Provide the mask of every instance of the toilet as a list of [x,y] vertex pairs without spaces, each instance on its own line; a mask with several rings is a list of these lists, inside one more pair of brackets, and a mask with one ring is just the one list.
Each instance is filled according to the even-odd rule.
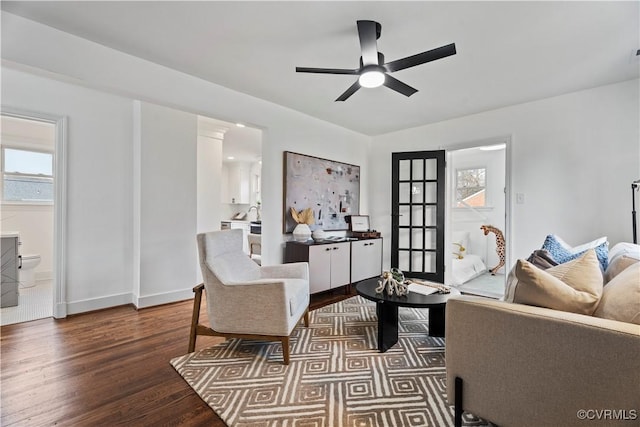
[[21,255],[21,266],[19,272],[19,288],[29,288],[35,286],[36,282],[35,277],[35,269],[40,263],[41,259],[40,255],[36,254]]

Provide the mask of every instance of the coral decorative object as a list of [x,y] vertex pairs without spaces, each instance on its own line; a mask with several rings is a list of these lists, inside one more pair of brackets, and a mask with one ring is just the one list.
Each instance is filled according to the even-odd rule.
[[382,293],[386,290],[389,296],[393,295],[394,293],[399,296],[403,296],[409,293],[407,286],[404,282],[404,275],[398,270],[394,268],[390,271],[384,271],[381,276],[381,280],[378,281],[378,286],[376,289],[376,293]]

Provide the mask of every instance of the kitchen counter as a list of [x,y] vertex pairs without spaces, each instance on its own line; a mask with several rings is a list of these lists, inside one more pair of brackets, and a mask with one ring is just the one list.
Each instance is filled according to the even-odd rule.
[[261,222],[245,220],[221,220],[221,229],[242,228],[249,232],[256,234],[261,234]]

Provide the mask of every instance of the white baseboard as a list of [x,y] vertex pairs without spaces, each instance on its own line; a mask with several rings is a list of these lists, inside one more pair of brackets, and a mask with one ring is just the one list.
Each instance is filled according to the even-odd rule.
[[194,291],[190,288],[184,290],[174,291],[149,295],[141,296],[136,299],[134,298],[133,304],[138,308],[144,308],[191,299],[194,297]]
[[67,315],[67,304],[63,303],[56,303],[54,306],[54,310],[53,314],[54,318],[59,319],[65,318]]
[[126,293],[85,300],[70,302],[66,304],[66,310],[64,310],[64,304],[59,304],[54,315],[58,318],[68,315],[81,313],[109,308],[128,304],[132,304],[137,308],[144,308],[191,299],[193,298],[194,294],[191,288],[188,289],[137,297],[130,293]]
[[122,294],[112,295],[103,297],[78,301],[70,302],[66,303],[67,309],[67,314],[76,314],[108,308],[122,305],[131,304],[133,301],[133,295],[130,293],[124,293]]

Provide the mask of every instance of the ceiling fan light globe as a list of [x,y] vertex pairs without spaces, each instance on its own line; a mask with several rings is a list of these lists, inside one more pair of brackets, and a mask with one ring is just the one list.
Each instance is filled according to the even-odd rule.
[[378,87],[384,84],[385,80],[385,75],[382,71],[372,70],[371,71],[367,71],[361,74],[358,81],[361,86],[367,88],[373,88]]

